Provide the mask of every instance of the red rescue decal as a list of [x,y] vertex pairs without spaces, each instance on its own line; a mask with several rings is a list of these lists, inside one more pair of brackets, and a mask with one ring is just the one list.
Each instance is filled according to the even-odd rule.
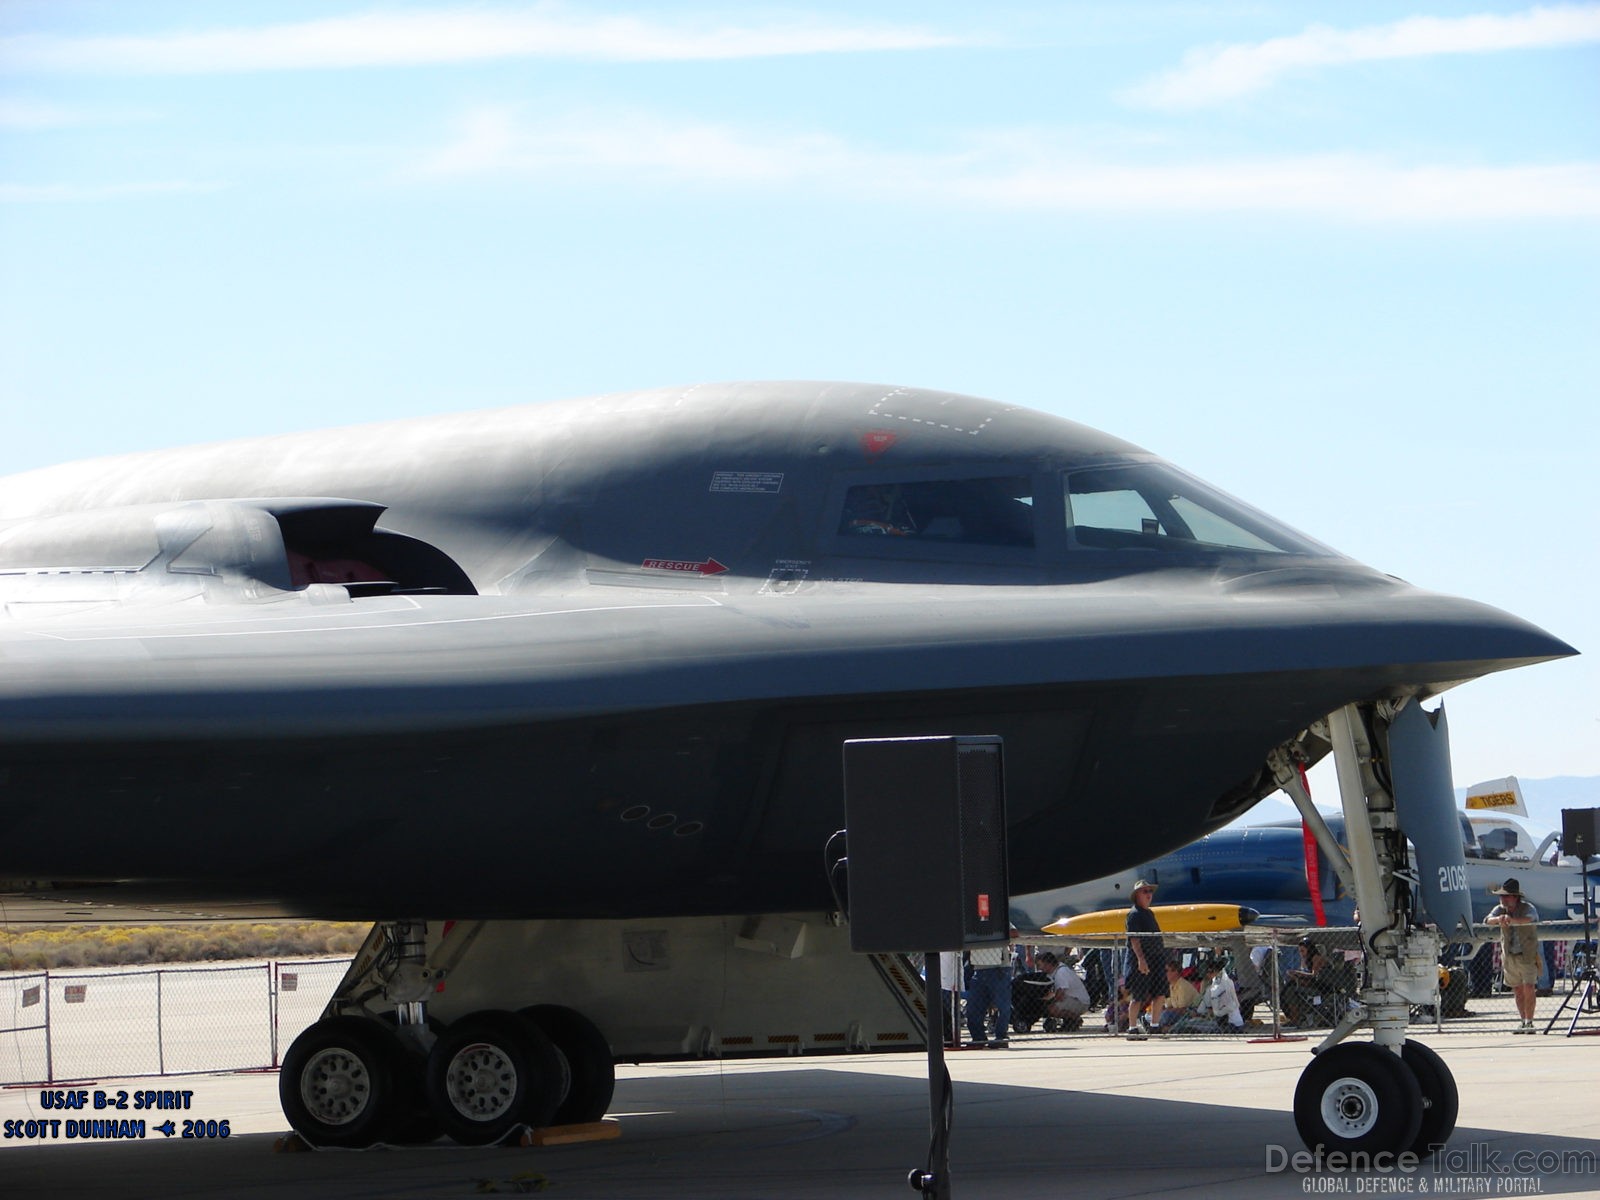
[[897,440],[898,434],[892,431],[884,430],[876,430],[862,434],[861,443],[864,452],[870,457],[876,457],[887,451]]
[[726,572],[729,568],[713,558],[698,562],[679,560],[647,559],[642,562],[642,569],[674,572],[695,573],[705,577]]

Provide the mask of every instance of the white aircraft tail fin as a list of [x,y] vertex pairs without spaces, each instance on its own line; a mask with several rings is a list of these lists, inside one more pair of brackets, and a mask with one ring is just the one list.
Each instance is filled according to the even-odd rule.
[[1529,816],[1518,781],[1514,775],[1506,778],[1485,781],[1471,785],[1466,793],[1465,808],[1470,811],[1490,811],[1518,815],[1525,817]]

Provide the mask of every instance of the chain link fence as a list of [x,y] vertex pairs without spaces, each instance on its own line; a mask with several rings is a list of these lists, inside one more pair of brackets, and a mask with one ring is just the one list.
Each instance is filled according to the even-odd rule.
[[[276,1068],[292,1039],[321,1015],[350,960],[322,958],[223,965],[24,972],[0,975],[0,1086],[115,1077],[155,1076]],[[1329,975],[1324,985],[1292,973],[1308,969],[1297,944],[1273,946],[1254,976],[1235,953],[1227,958],[1251,1035],[1271,1034],[1275,1028],[1315,1036],[1331,1027],[1349,997]],[[1500,978],[1497,943],[1447,950],[1440,1011],[1420,1006],[1412,1015],[1418,1032],[1509,1032],[1517,1023],[1515,1004]],[[1077,966],[1088,986],[1092,1004],[1076,1027],[1047,1026],[1041,1007],[1049,975],[1034,969],[1037,947],[1020,947],[1012,984],[1012,1034],[1019,1037],[1101,1036],[1122,1030],[1112,989],[1126,974],[1124,946],[1084,950]],[[1585,963],[1565,942],[1546,943],[1547,979],[1542,979],[1536,1025],[1541,1031],[1570,992]],[[1320,930],[1314,935],[1330,959],[1356,949],[1355,930]],[[1578,1018],[1585,1028],[1600,1026],[1599,1000],[1592,989]],[[1188,969],[1217,949],[1168,949]],[[1272,952],[1280,972],[1276,1027],[1271,999]],[[1562,1033],[1578,1005],[1570,1004],[1554,1032]],[[1191,1024],[1184,1036],[1228,1036],[1198,1032]],[[965,1038],[965,1012],[957,1013]]]
[[226,965],[25,972],[0,975],[0,1085],[39,1084],[104,1077],[159,1076],[278,1067],[283,1050],[303,1029],[319,1017],[350,961],[341,959],[271,960]]
[[[1353,928],[1319,928],[1273,935],[1254,930],[1249,938],[1212,936],[1203,947],[1174,945],[1182,936],[1166,935],[1168,953],[1202,997],[1205,989],[1200,969],[1209,958],[1222,957],[1247,1024],[1238,1032],[1257,1037],[1283,1033],[1319,1038],[1335,1026],[1360,988],[1360,931]],[[1010,1018],[1012,1037],[1101,1036],[1127,1032],[1128,996],[1124,988],[1130,956],[1124,936],[1098,948],[1070,949],[1058,942],[1015,947]],[[1498,939],[1476,946],[1447,946],[1441,958],[1440,1005],[1415,1005],[1410,1016],[1416,1033],[1510,1033],[1520,1023],[1512,992],[1503,983]],[[1564,1033],[1575,1011],[1581,1028],[1600,1027],[1600,988],[1583,989],[1582,972],[1588,961],[1570,942],[1543,942],[1544,967],[1539,981],[1535,1025],[1541,1032],[1568,1000],[1551,1033]],[[1049,974],[1038,969],[1037,955],[1046,950],[1071,961],[1091,999],[1079,1022],[1048,1020],[1043,999],[1049,990]],[[1186,1037],[1227,1037],[1209,1017],[1179,1022],[1175,1035]],[[952,1014],[946,1011],[947,1041],[970,1038],[965,992],[956,993],[956,1034],[948,1034]],[[987,1039],[999,1039],[998,1009],[991,1009],[983,1026]],[[1272,983],[1275,968],[1278,980],[1275,1005]]]

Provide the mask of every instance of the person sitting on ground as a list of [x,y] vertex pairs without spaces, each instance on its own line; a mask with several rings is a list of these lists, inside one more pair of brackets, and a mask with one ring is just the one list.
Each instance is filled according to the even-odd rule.
[[1069,963],[1060,961],[1053,952],[1046,951],[1039,954],[1036,961],[1039,969],[1050,974],[1051,988],[1045,998],[1045,1012],[1049,1018],[1062,1021],[1067,1030],[1081,1028],[1083,1014],[1090,1008],[1090,997],[1084,981]]
[[1224,1032],[1237,1032],[1242,1030],[1245,1024],[1240,1008],[1235,984],[1227,973],[1222,959],[1213,959],[1203,968],[1206,986],[1199,1005],[1199,1011],[1213,1018],[1218,1028]]
[[1243,936],[1237,936],[1226,941],[1225,968],[1234,979],[1242,1014],[1246,1023],[1251,1022],[1253,1006],[1261,1000],[1265,992],[1265,984],[1256,963],[1252,961],[1250,949]]
[[1286,1020],[1295,1025],[1332,1026],[1343,1011],[1339,1000],[1351,987],[1351,972],[1342,960],[1337,963],[1330,960],[1317,943],[1304,938],[1301,943],[1302,968],[1288,972],[1282,999],[1283,1010]]
[[1179,963],[1169,959],[1166,965],[1168,988],[1168,997],[1161,1014],[1160,1023],[1162,1028],[1172,1030],[1187,1015],[1191,1013],[1200,1001],[1200,992],[1184,977]]
[[1109,1002],[1105,1011],[1105,1020],[1106,1032],[1114,1034],[1126,1032],[1129,1027],[1129,1009],[1131,998],[1129,991],[1125,983],[1118,983],[1116,998]]

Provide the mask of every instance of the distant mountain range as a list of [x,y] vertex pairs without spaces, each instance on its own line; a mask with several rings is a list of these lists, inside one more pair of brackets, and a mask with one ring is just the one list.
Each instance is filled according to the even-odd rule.
[[[1541,779],[1517,778],[1529,815],[1523,822],[1540,837],[1547,833],[1561,830],[1561,810],[1600,807],[1600,776],[1559,776]],[[1458,805],[1464,805],[1467,787],[1458,787],[1456,791]]]
[[[1534,837],[1536,843],[1550,832],[1559,832],[1562,824],[1561,810],[1600,807],[1600,776],[1558,776],[1540,779],[1517,778],[1530,816],[1512,818],[1521,822]],[[1298,820],[1298,815],[1290,801],[1279,791],[1268,797],[1260,804],[1235,820],[1234,828],[1286,820]],[[1335,789],[1325,787],[1318,790],[1319,808],[1326,813],[1337,813],[1337,805],[1328,803],[1328,798],[1337,794]],[[1465,786],[1456,789],[1457,804],[1464,807],[1467,790]]]

